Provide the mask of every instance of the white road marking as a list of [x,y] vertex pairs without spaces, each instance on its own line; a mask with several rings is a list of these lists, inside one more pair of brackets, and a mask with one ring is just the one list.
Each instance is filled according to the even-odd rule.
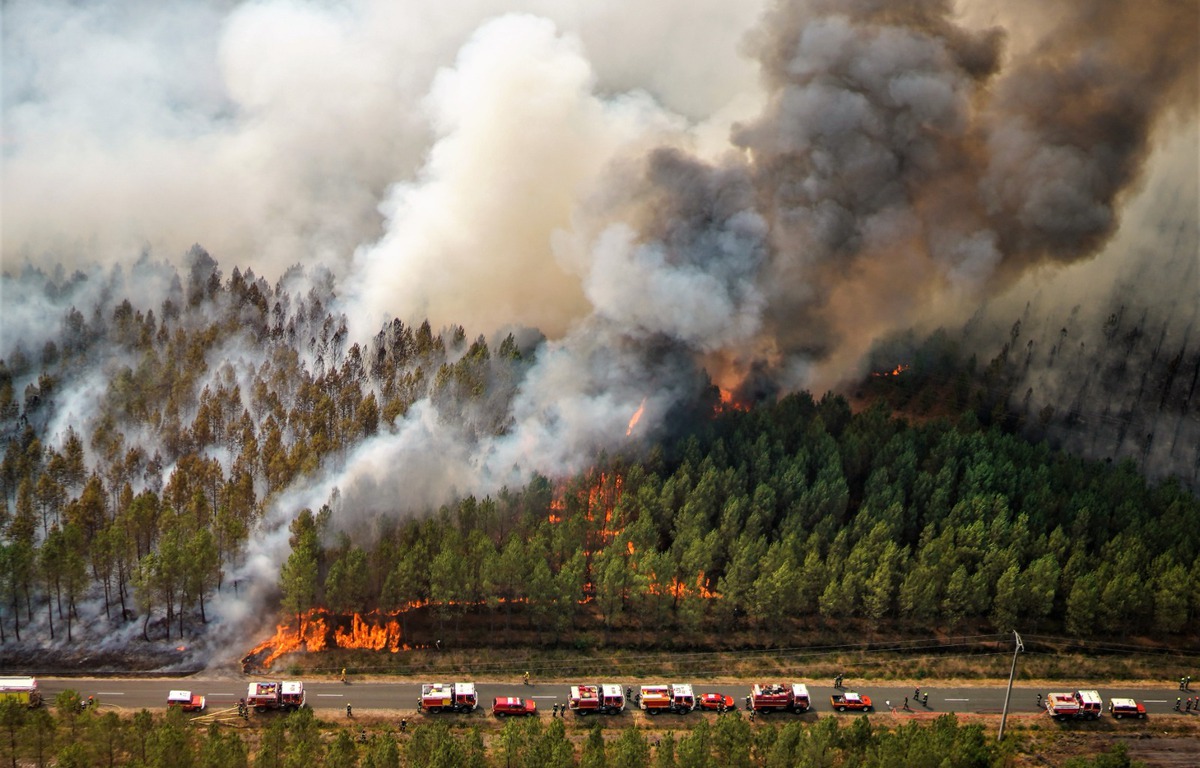
[[1167,700],[1143,700],[1145,704],[1146,703],[1167,703]]
[[944,701],[953,702],[966,702],[971,700],[966,698],[948,698]]
[[559,697],[555,696],[533,696],[529,698],[538,699],[555,699]]
[[125,692],[107,692],[99,691],[96,695],[108,696],[119,695],[125,695]]
[[334,694],[318,693],[317,696],[320,697],[343,697],[345,694]]
[[231,697],[237,694],[229,693],[209,693],[208,696],[213,697]]

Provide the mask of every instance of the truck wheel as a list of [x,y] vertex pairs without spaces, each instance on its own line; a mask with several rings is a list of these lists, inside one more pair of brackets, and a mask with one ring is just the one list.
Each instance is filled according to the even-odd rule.
[[577,709],[579,710],[575,710],[578,717],[585,717],[588,715],[588,711],[584,709]]
[[837,708],[839,712],[845,712],[847,708],[843,705],[841,705]]
[[873,708],[872,706],[868,706],[864,707],[864,712],[871,712]]
[[1113,715],[1114,719],[1119,720],[1123,716],[1119,713],[1114,713]]
[[435,714],[440,713],[442,709],[441,707],[429,707],[428,710],[430,713]]

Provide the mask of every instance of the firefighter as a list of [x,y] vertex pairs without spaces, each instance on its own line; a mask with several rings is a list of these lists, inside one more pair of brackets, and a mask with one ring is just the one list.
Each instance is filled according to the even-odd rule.
[[347,679],[347,673],[346,668],[342,668],[340,678],[341,678],[341,682],[346,683]]
[[529,685],[530,683],[530,675],[529,671],[525,671],[524,676],[524,680],[523,678],[524,685]]
[[1182,701],[1180,697],[1177,697],[1176,704],[1175,702],[1174,710],[1178,712],[1181,708],[1181,701]]
[[407,718],[402,718],[400,722],[400,731],[402,735],[406,732],[407,724]]
[[923,694],[923,698],[922,703],[925,707],[928,707],[929,694],[927,692]]
[[750,722],[754,722],[755,718],[755,710],[751,708],[748,717]]
[[909,697],[905,695],[904,701],[903,708],[904,712],[909,710]]
[[914,697],[914,701],[916,701],[920,700],[921,695],[920,688],[918,685],[915,689]]
[[346,714],[348,718],[352,718],[352,707],[349,701],[346,705]]
[[633,692],[631,687],[627,686],[625,690],[625,696],[626,700],[633,700]]
[[1037,706],[1040,708],[1042,705],[1042,700],[1043,698],[1042,693],[1039,692],[1037,695]]
[[365,731],[365,727],[360,729],[358,736],[358,743],[367,743],[367,735]]
[[552,717],[557,717],[558,715],[559,706],[557,702],[554,702],[552,709]]

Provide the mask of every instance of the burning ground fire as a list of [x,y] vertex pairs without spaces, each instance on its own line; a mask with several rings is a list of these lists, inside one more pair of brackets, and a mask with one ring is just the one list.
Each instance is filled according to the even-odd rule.
[[292,620],[278,625],[274,635],[256,646],[243,659],[243,665],[268,669],[281,656],[302,650],[311,653],[336,648],[397,652],[410,648],[403,643],[398,616],[423,605],[416,602],[399,611],[388,613],[373,611],[366,614],[353,613],[348,627],[342,625],[338,617],[321,608],[315,608],[300,616],[298,621]]

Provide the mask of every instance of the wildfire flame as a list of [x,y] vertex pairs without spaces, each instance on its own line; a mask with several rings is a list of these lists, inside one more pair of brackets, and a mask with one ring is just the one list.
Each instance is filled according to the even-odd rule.
[[907,364],[899,364],[892,371],[876,372],[872,373],[871,375],[878,378],[883,377],[893,377],[897,376],[906,371],[911,367]]
[[746,403],[736,399],[734,393],[730,390],[723,388],[718,388],[719,396],[719,401],[715,407],[715,414],[719,414],[731,411],[749,411],[749,407]]
[[626,435],[630,436],[644,413],[646,402],[646,398],[643,398],[642,402],[631,418],[628,424]]

